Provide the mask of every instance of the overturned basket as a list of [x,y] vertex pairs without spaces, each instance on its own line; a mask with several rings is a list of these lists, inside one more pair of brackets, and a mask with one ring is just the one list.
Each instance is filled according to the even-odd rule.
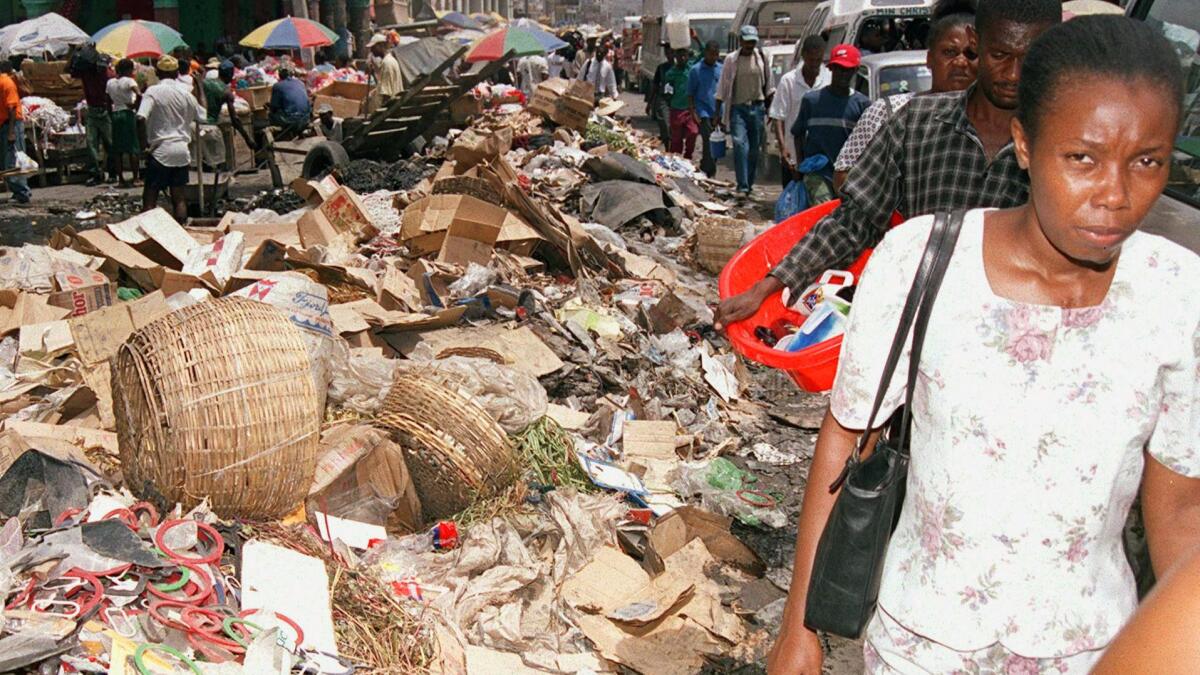
[[749,221],[717,216],[701,218],[696,225],[697,245],[696,259],[705,270],[713,274],[719,274],[731,258],[744,244],[747,231],[753,225]]
[[486,411],[469,399],[436,382],[411,373],[405,373],[397,377],[375,420],[375,425],[389,432],[395,441],[401,445],[426,517],[433,519],[449,517],[468,507],[478,499],[495,495],[512,484],[516,475],[512,449],[502,429]]
[[179,501],[189,508],[207,497],[218,515],[271,519],[285,514],[302,501],[311,485],[318,448],[321,413],[310,370],[310,360],[303,337],[282,312],[271,306],[242,298],[230,297],[183,308],[154,321],[132,335],[119,350],[112,366],[113,399],[125,482],[136,495],[167,507]]

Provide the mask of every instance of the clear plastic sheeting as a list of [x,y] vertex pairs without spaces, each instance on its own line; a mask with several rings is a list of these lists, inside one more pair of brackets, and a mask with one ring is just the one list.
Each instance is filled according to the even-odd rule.
[[471,399],[485,410],[509,434],[516,434],[546,415],[548,404],[547,393],[536,377],[507,366],[482,358],[452,356],[447,358],[424,361],[398,361],[398,368],[401,373],[410,372],[435,381]]
[[340,341],[339,346],[344,355],[333,358],[328,396],[328,402],[365,415],[372,415],[380,409],[393,381],[400,361],[382,356],[377,350],[363,349],[351,349],[345,354],[345,341]]

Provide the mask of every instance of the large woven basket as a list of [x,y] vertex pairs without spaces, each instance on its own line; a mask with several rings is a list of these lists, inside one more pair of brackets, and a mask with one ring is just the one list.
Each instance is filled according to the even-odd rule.
[[272,518],[284,515],[301,502],[311,484],[318,450],[321,415],[304,338],[281,311],[269,305],[234,296],[183,308],[154,321],[130,336],[112,362],[112,382],[121,460],[126,484],[136,495],[167,507],[177,502],[189,507],[208,497],[215,512],[224,517]]
[[696,225],[697,243],[697,260],[705,270],[713,274],[719,274],[732,256],[742,247],[747,227],[753,225],[747,221],[724,217],[711,216],[700,219]]
[[398,375],[374,423],[390,433],[395,441],[401,445],[426,518],[436,519],[449,517],[468,507],[478,499],[495,495],[512,484],[516,475],[512,449],[502,429],[486,411],[469,399],[433,381],[412,373]]

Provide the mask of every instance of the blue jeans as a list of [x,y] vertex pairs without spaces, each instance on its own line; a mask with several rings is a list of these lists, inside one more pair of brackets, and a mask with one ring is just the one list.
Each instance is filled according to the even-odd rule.
[[[4,124],[0,126],[0,171],[15,168],[16,164],[16,152],[23,152],[25,148],[23,120],[10,120]],[[31,197],[31,191],[25,177],[7,178],[6,184],[14,199],[19,202],[28,202]],[[8,142],[8,135],[11,128],[15,133],[15,139],[12,143]]]
[[762,102],[734,105],[731,110],[731,131],[737,188],[738,192],[749,192],[754,184],[759,160],[759,152],[764,138],[765,110]]

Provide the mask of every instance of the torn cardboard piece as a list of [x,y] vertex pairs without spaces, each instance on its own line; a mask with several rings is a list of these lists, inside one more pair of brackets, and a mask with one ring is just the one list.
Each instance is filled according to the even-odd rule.
[[321,440],[321,453],[307,503],[312,511],[321,510],[334,516],[408,532],[416,532],[423,523],[422,507],[401,448],[383,432],[368,425],[346,425],[326,431]]
[[0,289],[0,337],[16,331],[25,325],[49,322],[65,318],[70,315],[70,310],[49,305],[48,296],[11,289]]
[[70,330],[75,342],[76,351],[84,365],[92,366],[110,360],[129,336],[136,330],[171,311],[162,292],[158,291],[135,301],[122,302],[70,320]]
[[730,532],[731,518],[715,514],[693,506],[683,506],[659,519],[649,533],[646,557],[644,564],[651,573],[660,573],[666,569],[664,560],[682,549],[694,540],[700,540],[716,560],[729,564],[753,576],[762,576],[766,570],[765,564],[759,556]]
[[200,245],[165,209],[160,207],[140,214],[121,222],[107,225],[107,229],[120,241],[131,246],[147,257],[159,264],[178,270],[182,268],[187,261],[193,249]]

